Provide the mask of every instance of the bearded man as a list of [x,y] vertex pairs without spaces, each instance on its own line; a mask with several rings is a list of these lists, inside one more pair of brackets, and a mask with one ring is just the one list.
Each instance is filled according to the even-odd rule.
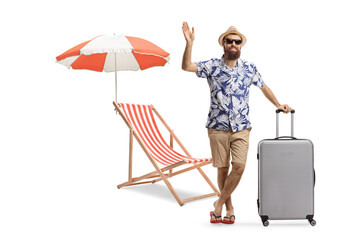
[[[245,168],[249,144],[249,137],[251,128],[251,124],[249,120],[249,92],[251,84],[259,87],[268,100],[285,113],[289,113],[292,109],[286,104],[282,105],[279,103],[271,90],[264,82],[259,72],[254,64],[240,58],[241,53],[241,49],[246,43],[246,37],[233,26],[229,27],[225,32],[221,34],[218,40],[219,44],[224,49],[224,53],[221,59],[215,58],[206,61],[202,61],[194,63],[191,59],[192,48],[195,38],[194,27],[190,30],[187,22],[183,22],[182,30],[186,41],[186,45],[183,57],[182,66],[183,70],[196,73],[199,78],[206,78],[210,88],[211,96],[211,100],[207,123],[208,132],[213,162],[213,166],[217,168],[217,175],[218,185],[221,193],[218,199],[214,204],[214,211],[210,211],[210,223],[218,223],[233,224],[235,221],[234,208],[232,204],[231,195],[237,186],[241,178]],[[226,214],[224,218],[221,217],[222,211],[224,203],[226,207]],[[229,175],[230,163],[230,155],[232,168]]]

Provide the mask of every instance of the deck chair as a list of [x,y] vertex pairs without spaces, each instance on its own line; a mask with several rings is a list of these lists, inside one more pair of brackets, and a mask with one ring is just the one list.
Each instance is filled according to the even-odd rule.
[[[185,148],[157,111],[152,105],[142,105],[118,103],[113,102],[114,106],[129,128],[130,129],[129,152],[129,172],[128,181],[118,185],[117,188],[147,183],[154,183],[162,180],[166,185],[180,206],[187,202],[213,196],[221,194],[203,171],[201,167],[211,163],[213,159],[209,158],[193,158]],[[197,169],[213,190],[213,193],[207,194],[186,199],[181,199],[172,186],[167,178],[169,178],[194,169]],[[156,170],[143,176],[132,178],[132,160],[133,138],[134,136],[138,142]],[[153,113],[154,112],[169,132],[170,134],[170,143],[167,144],[160,132]],[[177,152],[173,149],[173,138],[177,142],[186,155],[185,156]],[[173,169],[185,164],[191,164],[190,167],[173,172]],[[150,178],[156,178],[149,181],[145,181]],[[161,169],[160,165],[164,165]]]

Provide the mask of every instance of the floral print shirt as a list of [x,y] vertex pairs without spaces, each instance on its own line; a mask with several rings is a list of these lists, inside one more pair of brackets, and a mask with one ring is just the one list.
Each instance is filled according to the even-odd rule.
[[255,65],[242,59],[239,59],[235,67],[231,69],[224,63],[224,56],[220,59],[214,58],[207,61],[197,62],[196,63],[198,71],[197,76],[207,79],[210,88],[211,100],[207,123],[206,124],[207,128],[226,131],[229,131],[229,126],[233,132],[235,132],[252,127],[249,119],[249,91],[252,84],[260,88],[262,88],[265,84]]

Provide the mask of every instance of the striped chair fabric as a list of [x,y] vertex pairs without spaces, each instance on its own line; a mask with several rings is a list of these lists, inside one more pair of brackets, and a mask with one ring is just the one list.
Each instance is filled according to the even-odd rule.
[[159,163],[163,165],[170,165],[181,161],[185,161],[187,163],[196,163],[207,162],[212,161],[212,158],[194,158],[185,156],[177,152],[168,145],[161,134],[155,120],[151,106],[152,105],[144,105],[132,104],[120,103],[121,109],[127,120],[130,124],[134,131],[136,131],[141,140],[144,144],[153,158]]

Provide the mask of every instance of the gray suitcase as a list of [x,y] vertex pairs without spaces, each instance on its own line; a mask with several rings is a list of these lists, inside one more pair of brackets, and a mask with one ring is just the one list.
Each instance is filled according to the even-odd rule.
[[314,213],[314,190],[315,180],[313,143],[309,140],[305,139],[298,139],[294,137],[294,117],[295,109],[291,113],[291,137],[279,137],[279,112],[282,110],[276,110],[276,139],[266,139],[259,142],[258,147],[258,205],[258,211],[264,226],[269,226],[269,220],[278,220],[307,219],[313,227],[317,222],[313,219]]

